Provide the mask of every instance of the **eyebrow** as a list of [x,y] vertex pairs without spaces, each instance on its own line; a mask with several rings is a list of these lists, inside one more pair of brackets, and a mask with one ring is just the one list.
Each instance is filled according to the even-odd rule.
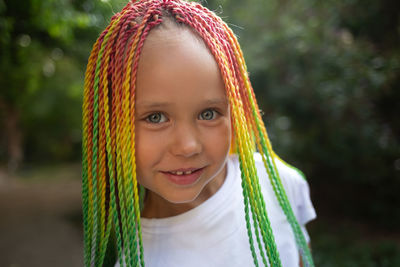
[[[170,102],[165,102],[159,101],[161,102],[155,101],[139,101],[141,102],[136,102],[136,106],[138,107],[145,108],[160,108],[170,106],[174,104]],[[224,98],[218,98],[216,99],[209,99],[202,102],[202,104],[207,105],[228,105],[229,102],[228,99]]]

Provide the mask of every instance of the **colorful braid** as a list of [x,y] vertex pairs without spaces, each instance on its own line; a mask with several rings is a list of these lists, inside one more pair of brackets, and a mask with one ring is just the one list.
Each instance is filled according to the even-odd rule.
[[113,16],[109,25],[100,36],[94,45],[87,64],[83,103],[83,164],[82,185],[84,224],[84,266],[102,266],[112,226],[115,230],[119,262],[121,266],[144,266],[140,218],[140,206],[143,201],[143,194],[139,194],[136,174],[135,143],[135,98],[136,76],[140,54],[147,36],[152,29],[163,21],[163,16],[175,19],[177,23],[186,25],[191,28],[202,38],[217,62],[224,82],[231,109],[234,138],[234,149],[238,156],[241,170],[246,224],[250,247],[255,266],[259,266],[255,245],[255,241],[264,266],[282,266],[261,190],[253,155],[257,149],[260,153],[276,197],[291,226],[305,266],[314,266],[312,258],[303,234],[290,205],[278,173],[275,162],[280,159],[273,151],[259,111],[256,99],[250,83],[246,67],[240,47],[234,34],[224,22],[212,12],[197,3],[191,3],[180,0],[145,0],[128,3],[121,12]]

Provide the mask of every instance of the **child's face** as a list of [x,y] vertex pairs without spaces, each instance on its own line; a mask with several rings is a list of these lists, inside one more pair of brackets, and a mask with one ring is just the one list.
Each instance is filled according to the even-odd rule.
[[228,101],[218,67],[213,57],[204,44],[187,29],[173,27],[172,29],[155,29],[149,35],[144,45],[139,64],[137,79],[136,104],[136,150],[137,170],[139,183],[150,190],[149,194],[156,193],[162,201],[169,203],[193,203],[201,201],[197,205],[214,193],[224,181],[226,173],[226,159],[229,152],[231,133],[231,121]]

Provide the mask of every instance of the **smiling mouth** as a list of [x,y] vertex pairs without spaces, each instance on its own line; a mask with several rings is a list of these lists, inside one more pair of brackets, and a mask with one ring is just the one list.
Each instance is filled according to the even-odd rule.
[[169,181],[180,186],[186,186],[190,185],[195,184],[198,179],[200,179],[205,168],[203,167],[203,168],[194,169],[196,168],[185,169],[181,169],[170,171],[168,171],[162,172]]
[[196,170],[181,171],[172,171],[168,172],[171,173],[175,175],[181,176],[182,175],[188,175],[193,173],[199,170],[200,169],[194,169]]

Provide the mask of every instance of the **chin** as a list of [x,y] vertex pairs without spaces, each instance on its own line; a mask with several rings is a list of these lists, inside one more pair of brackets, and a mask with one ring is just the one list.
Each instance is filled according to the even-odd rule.
[[195,201],[198,197],[200,193],[200,192],[196,194],[191,194],[185,193],[187,194],[180,192],[182,193],[177,193],[173,195],[165,196],[161,195],[162,198],[168,202],[172,204],[188,204]]

